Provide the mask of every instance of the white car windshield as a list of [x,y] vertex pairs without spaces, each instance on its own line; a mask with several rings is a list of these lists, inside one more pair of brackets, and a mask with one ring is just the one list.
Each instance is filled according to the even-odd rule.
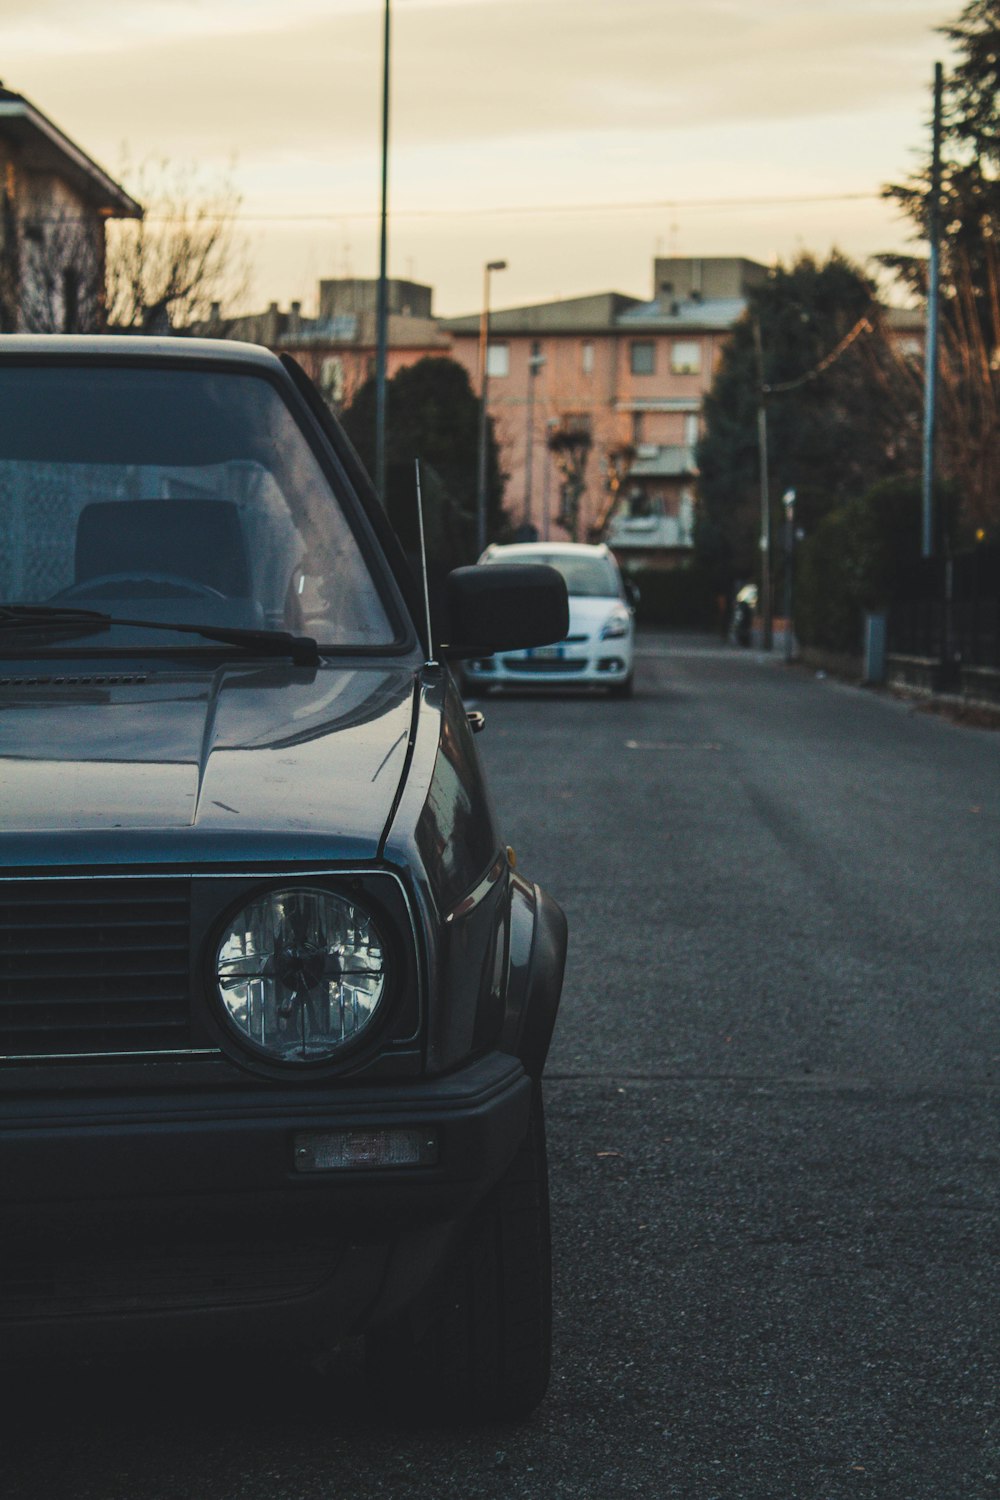
[[500,550],[487,560],[494,563],[510,562],[548,565],[558,570],[566,582],[568,595],[578,597],[617,598],[621,595],[616,567],[609,558],[595,555],[575,555],[559,549],[533,548],[529,551],[507,554]]
[[[347,517],[307,440],[274,385],[257,374],[192,367],[22,364],[0,368],[0,604],[91,610],[132,619],[306,633],[325,645],[367,647],[391,644],[395,631]],[[162,644],[164,638],[123,626],[102,637],[106,646]]]

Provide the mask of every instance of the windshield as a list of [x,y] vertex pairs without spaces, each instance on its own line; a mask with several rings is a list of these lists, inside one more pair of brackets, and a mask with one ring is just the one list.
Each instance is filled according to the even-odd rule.
[[495,563],[508,562],[549,565],[559,571],[565,581],[569,596],[608,598],[620,597],[619,577],[615,565],[609,558],[591,555],[576,555],[558,550],[539,547],[526,552],[507,555],[499,551],[487,560]]
[[[366,647],[391,644],[394,629],[343,510],[300,429],[274,386],[258,375],[180,368],[0,367],[0,602],[95,610],[134,619],[306,633],[325,645]],[[179,638],[119,626],[101,635],[102,646],[157,645]]]

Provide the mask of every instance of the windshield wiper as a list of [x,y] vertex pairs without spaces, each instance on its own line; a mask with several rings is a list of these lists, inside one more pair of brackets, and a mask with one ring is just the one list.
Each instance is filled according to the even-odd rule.
[[0,606],[0,632],[37,629],[64,631],[82,630],[87,632],[125,626],[191,634],[265,655],[288,656],[296,665],[317,665],[321,659],[316,639],[282,631],[121,618],[101,612],[66,606],[9,604]]

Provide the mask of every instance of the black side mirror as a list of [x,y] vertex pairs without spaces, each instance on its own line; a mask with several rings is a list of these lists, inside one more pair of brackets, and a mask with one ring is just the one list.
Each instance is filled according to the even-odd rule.
[[448,574],[447,590],[449,638],[441,643],[441,654],[450,659],[484,656],[498,652],[554,643],[564,639],[569,629],[569,609],[565,580],[557,570],[544,564],[492,564],[459,568]]
[[633,610],[637,609],[641,600],[641,592],[637,584],[631,579],[626,577],[623,581],[627,601],[629,605]]

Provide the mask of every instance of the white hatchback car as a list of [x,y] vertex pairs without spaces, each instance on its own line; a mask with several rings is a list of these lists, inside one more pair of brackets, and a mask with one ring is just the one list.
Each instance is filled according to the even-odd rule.
[[463,671],[467,687],[478,690],[504,686],[602,686],[613,696],[628,696],[632,693],[634,656],[634,589],[623,578],[615,558],[607,546],[549,542],[489,546],[482,556],[479,564],[514,563],[544,563],[557,569],[566,581],[569,598],[570,621],[568,636],[557,644],[514,651],[464,662]]

